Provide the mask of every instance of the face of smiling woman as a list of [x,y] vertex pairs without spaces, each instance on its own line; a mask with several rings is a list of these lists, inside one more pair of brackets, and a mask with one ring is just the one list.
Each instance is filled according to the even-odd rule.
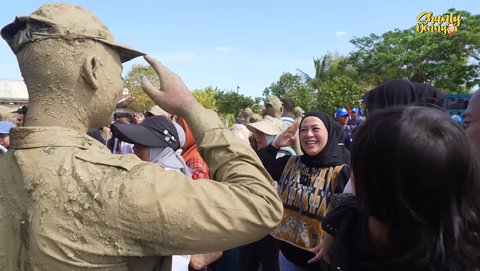
[[304,119],[301,125],[299,134],[301,146],[306,154],[313,156],[321,152],[326,145],[328,141],[328,133],[324,123],[318,118],[314,116],[309,116]]

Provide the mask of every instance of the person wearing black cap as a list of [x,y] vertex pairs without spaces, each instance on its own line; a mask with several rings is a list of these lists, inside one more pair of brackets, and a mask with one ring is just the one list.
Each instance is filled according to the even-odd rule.
[[[133,144],[133,148],[134,154],[144,161],[154,162],[167,170],[172,170],[180,172],[187,176],[191,177],[191,172],[181,155],[177,152],[185,142],[185,138],[183,135],[183,142],[179,134],[182,128],[174,124],[171,120],[164,116],[154,116],[146,118],[141,124],[122,124],[118,123],[112,124],[111,129],[113,135],[123,142],[127,142]],[[172,255],[172,270],[188,270],[190,259],[190,255]]]
[[24,120],[28,110],[28,106],[23,106],[21,107],[11,113],[16,113],[15,120],[17,127],[22,127],[24,124]]
[[201,106],[194,98],[180,77],[149,56],[143,56],[158,74],[162,89],[156,89],[148,79],[143,82],[143,89],[155,103],[167,111],[184,118],[188,123],[196,139],[201,154],[209,164],[210,170],[216,181],[194,181],[181,173],[165,169],[155,164],[143,161],[134,155],[113,155],[106,146],[86,135],[87,129],[108,125],[115,106],[123,90],[121,63],[144,54],[117,43],[105,25],[92,13],[76,5],[65,3],[45,4],[29,16],[19,17],[2,29],[1,34],[16,55],[29,95],[29,110],[24,127],[17,127],[10,130],[11,150],[2,159],[0,166],[2,177],[0,185],[0,270],[108,270],[112,271],[153,270],[171,270],[171,254],[180,255],[224,250],[258,240],[270,232],[281,220],[283,210],[281,202],[273,187],[271,179],[254,152],[224,126],[216,113]]
[[122,141],[134,144],[133,149],[134,153],[142,160],[156,163],[161,165],[168,170],[177,170],[190,177],[192,173],[185,163],[184,159],[176,152],[181,148],[181,144],[177,129],[172,121],[163,116],[154,116],[146,118],[141,124],[122,124],[116,123],[111,125],[111,130],[114,136]]

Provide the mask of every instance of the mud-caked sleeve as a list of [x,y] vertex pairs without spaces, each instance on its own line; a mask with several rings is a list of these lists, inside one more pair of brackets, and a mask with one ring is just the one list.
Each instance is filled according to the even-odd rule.
[[144,256],[152,255],[187,254],[224,250],[252,242],[261,238],[267,234],[280,222],[283,212],[282,204],[272,184],[272,180],[261,164],[258,157],[248,144],[239,139],[226,129],[213,111],[203,109],[188,117],[187,121],[197,141],[198,150],[209,166],[212,180],[200,179],[196,181],[175,171],[167,171],[157,165],[149,163],[142,163],[130,170],[117,189],[118,209],[119,216],[115,227],[119,227],[123,233],[121,242],[136,252],[140,247]]

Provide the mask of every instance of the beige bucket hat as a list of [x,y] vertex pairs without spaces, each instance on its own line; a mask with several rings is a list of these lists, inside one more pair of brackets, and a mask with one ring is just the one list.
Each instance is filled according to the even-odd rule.
[[272,117],[267,115],[262,120],[252,123],[246,125],[248,129],[252,131],[254,130],[258,130],[268,135],[277,135],[282,133],[286,128],[285,124],[279,119],[275,118]]
[[25,44],[38,40],[52,38],[58,38],[76,40],[89,39],[98,41],[110,46],[119,54],[122,63],[145,54],[141,52],[121,44],[115,41],[112,34],[99,18],[91,12],[79,6],[67,3],[54,3],[50,4],[45,4],[28,16],[16,17],[14,21],[2,28],[1,35],[6,41],[16,55]]

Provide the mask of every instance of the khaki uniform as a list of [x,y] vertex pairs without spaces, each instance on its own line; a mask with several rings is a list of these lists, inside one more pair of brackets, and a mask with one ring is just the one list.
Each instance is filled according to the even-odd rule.
[[226,130],[214,112],[201,109],[189,122],[200,152],[209,165],[211,176],[220,182],[204,180],[194,181],[175,171],[166,171],[158,165],[142,161],[133,155],[112,155],[107,148],[92,138],[70,129],[55,127],[28,127],[11,129],[12,149],[0,161],[0,270],[153,270],[153,266],[169,258],[152,256],[192,254],[210,251],[220,251],[254,241],[266,235],[278,224],[282,216],[282,205],[272,185],[272,181],[251,148]]

